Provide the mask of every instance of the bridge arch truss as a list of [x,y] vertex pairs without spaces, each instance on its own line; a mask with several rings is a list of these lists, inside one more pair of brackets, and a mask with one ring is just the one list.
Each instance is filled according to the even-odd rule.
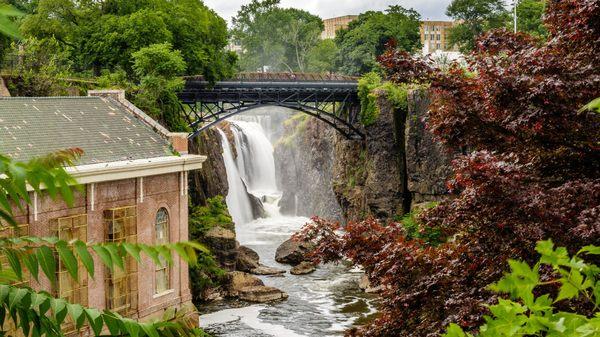
[[179,95],[182,105],[182,110],[187,119],[192,131],[189,138],[193,139],[205,130],[235,115],[262,107],[282,107],[302,112],[314,117],[328,124],[348,139],[364,139],[364,133],[357,127],[360,110],[360,106],[357,94],[357,81],[346,80],[323,80],[319,81],[291,79],[281,80],[233,80],[218,82],[212,85],[200,78],[187,78],[185,88]]

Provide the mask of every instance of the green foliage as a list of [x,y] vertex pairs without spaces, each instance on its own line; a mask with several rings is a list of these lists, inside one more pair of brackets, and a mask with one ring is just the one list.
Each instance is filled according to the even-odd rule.
[[143,48],[132,54],[133,62],[133,68],[134,72],[138,77],[142,78],[146,76],[159,76],[164,77],[167,79],[172,79],[184,73],[186,66],[186,64],[179,50],[172,50],[172,46],[168,43],[163,43],[161,44],[156,44]]
[[[173,313],[165,317],[168,321],[141,323],[106,310],[102,311],[67,302],[61,298],[56,298],[45,292],[38,292],[26,287],[14,287],[11,282],[26,281],[31,275],[38,283],[42,274],[53,285],[57,285],[58,261],[66,269],[71,278],[78,282],[81,268],[94,279],[95,269],[92,253],[96,254],[103,266],[111,270],[124,268],[125,257],[131,257],[140,263],[143,253],[158,265],[173,264],[173,252],[177,253],[183,260],[193,265],[199,260],[196,250],[209,255],[208,250],[201,244],[190,242],[172,243],[156,246],[134,243],[111,243],[89,244],[79,240],[66,241],[55,238],[21,237],[0,238],[0,256],[5,257],[8,263],[0,267],[0,327],[10,320],[24,335],[41,336],[62,336],[61,325],[69,317],[78,330],[88,326],[94,336],[146,336],[150,337],[169,336],[206,336],[201,330],[192,325],[178,321],[183,318]],[[81,150],[73,149],[64,151],[24,163],[14,162],[10,158],[0,155],[0,217],[0,223],[16,226],[13,214],[13,207],[22,207],[31,203],[28,188],[40,193],[46,193],[53,198],[62,197],[69,206],[74,202],[71,187],[76,182],[66,172],[63,166],[73,164],[81,154]]]
[[291,147],[298,138],[299,137],[304,134],[310,116],[306,114],[302,113],[298,113],[283,122],[285,130],[284,136],[279,139],[275,145],[275,147],[280,146]]
[[[546,0],[519,0],[517,8],[517,29],[521,32],[525,32],[538,37],[546,37],[548,33],[543,23],[542,17],[546,7]],[[510,23],[508,28],[513,29],[512,23]]]
[[170,43],[175,50],[179,50],[185,62],[188,74],[201,75],[212,81],[232,74],[235,58],[223,49],[227,44],[227,29],[225,21],[199,1],[193,0],[170,1],[166,0],[150,0],[140,1],[114,0],[101,2],[91,1],[57,0],[40,0],[34,11],[24,19],[21,28],[25,35],[40,39],[55,38],[69,55],[68,59],[75,64],[74,71],[79,72],[93,70],[95,75],[100,75],[102,69],[116,70],[120,68],[126,71],[129,76],[133,76],[132,61],[132,54],[143,48],[156,44]]
[[217,226],[232,230],[234,228],[234,224],[224,199],[222,196],[217,196],[212,198],[207,199],[207,203],[206,206],[199,206],[193,207],[190,213],[189,219],[190,237],[197,239],[201,238],[203,235],[211,229]]
[[8,36],[14,38],[20,38],[21,35],[16,24],[14,23],[13,18],[17,18],[22,17],[24,13],[10,5],[6,4],[0,4],[0,34]]
[[411,86],[404,84],[394,84],[388,81],[384,82],[378,73],[372,72],[365,75],[359,79],[358,86],[358,94],[361,105],[361,123],[366,126],[372,125],[376,120],[379,115],[380,111],[377,100],[380,95],[385,95],[388,101],[392,104],[395,109],[404,110],[408,109],[408,91]]
[[186,65],[180,52],[172,49],[170,44],[165,43],[163,44],[157,44],[143,48],[132,54],[133,62],[133,70],[136,76],[140,79],[140,83],[132,100],[139,107],[145,111],[151,116],[160,121],[170,130],[180,132],[184,132],[188,130],[187,124],[180,112],[180,106],[177,94],[184,86],[184,80],[177,76],[184,72]]
[[254,71],[266,68],[270,71],[306,71],[309,53],[320,43],[320,34],[324,27],[320,18],[305,11],[293,8],[279,8],[280,0],[254,0],[249,4],[243,5],[233,20],[232,38],[241,45],[243,50],[240,62],[242,69],[246,71]]
[[339,50],[336,60],[337,67],[340,72],[351,75],[361,75],[375,70],[379,68],[376,58],[385,52],[387,43],[394,41],[397,48],[410,52],[417,51],[421,46],[419,29],[420,21],[420,15],[412,9],[408,10],[400,6],[391,6],[386,12],[378,12],[370,11],[362,14],[345,29],[338,31],[335,40]]
[[435,202],[430,202],[423,207],[414,209],[409,213],[400,218],[394,219],[398,222],[402,224],[406,234],[406,238],[410,240],[417,239],[421,240],[428,245],[438,245],[443,242],[441,229],[433,227],[427,226],[418,218],[422,212],[436,207],[439,204]]
[[508,13],[504,6],[504,1],[500,0],[453,0],[451,4],[447,7],[446,15],[461,23],[450,29],[449,42],[452,45],[458,45],[462,52],[467,53],[474,49],[476,39],[485,32],[491,29],[504,27],[509,20]]
[[[207,199],[206,206],[196,206],[191,209],[189,219],[189,235],[191,240],[198,241],[202,241],[206,233],[211,229],[215,227],[222,227],[227,229],[234,230],[234,223],[228,211],[224,198],[221,195],[216,197]],[[203,301],[203,293],[206,289],[217,286],[225,281],[226,273],[211,256],[205,255],[198,260],[198,264],[190,269],[191,289],[194,303],[199,304]]]
[[309,52],[307,56],[307,71],[311,72],[324,73],[331,73],[336,70],[334,61],[338,51],[337,47],[335,43],[332,39],[324,39],[317,43]]
[[4,67],[12,75],[8,82],[8,86],[12,93],[17,95],[34,97],[39,96],[49,96],[68,95],[67,89],[71,86],[65,79],[69,77],[70,71],[73,65],[68,60],[68,56],[60,46],[59,42],[55,39],[51,38],[42,40],[29,38],[10,44],[10,48],[5,56]]
[[[498,293],[510,295],[510,299],[499,299],[497,304],[488,307],[492,315],[484,317],[486,322],[480,329],[478,336],[484,337],[519,336],[546,336],[585,337],[600,336],[600,267],[586,261],[585,257],[592,259],[600,255],[600,247],[592,245],[584,247],[574,256],[570,257],[566,248],[562,247],[555,248],[552,241],[542,241],[537,244],[536,250],[541,256],[540,261],[531,268],[527,263],[513,260],[509,261],[511,271],[495,284],[491,285],[490,289]],[[562,303],[569,301],[580,301],[587,302],[592,310],[586,313],[580,313],[561,310],[557,307],[569,308]],[[444,337],[464,337],[473,335],[467,334],[457,325],[451,325]],[[551,267],[552,272],[549,280],[547,274],[541,274],[546,267]],[[558,292],[551,290],[556,287]]]
[[595,99],[594,100],[585,106],[584,107],[581,111],[588,110],[593,111],[600,112],[600,97]]

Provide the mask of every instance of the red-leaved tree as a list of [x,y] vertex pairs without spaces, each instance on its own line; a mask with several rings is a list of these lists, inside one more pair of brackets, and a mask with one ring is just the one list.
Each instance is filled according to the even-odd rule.
[[[422,214],[421,225],[441,230],[445,239],[441,245],[431,246],[417,240],[406,240],[401,224],[382,224],[374,220],[348,225],[343,235],[338,234],[336,225],[317,218],[299,236],[317,243],[312,258],[328,262],[346,258],[364,267],[371,281],[383,287],[381,315],[369,325],[348,332],[352,336],[437,336],[451,321],[472,330],[480,324],[486,311],[484,306],[497,300],[485,287],[501,277],[509,257],[533,262],[536,258],[534,248],[537,241],[550,238],[559,245],[574,251],[586,244],[600,244],[600,113],[580,109],[600,95],[600,0],[548,0],[545,21],[550,36],[543,42],[527,35],[498,31],[489,33],[480,40],[476,50],[467,57],[467,68],[457,65],[444,72],[424,60],[418,60],[403,52],[391,49],[379,59],[391,82],[429,82],[433,99],[427,121],[428,128],[450,148],[469,149],[468,154],[454,160],[454,178],[447,184],[459,195]],[[593,310],[588,303],[573,301],[561,309],[586,313]]]

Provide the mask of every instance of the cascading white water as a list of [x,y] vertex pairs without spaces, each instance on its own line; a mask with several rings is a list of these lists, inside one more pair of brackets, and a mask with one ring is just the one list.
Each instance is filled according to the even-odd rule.
[[225,134],[222,130],[218,129],[221,138],[221,142],[223,150],[223,157],[227,175],[229,190],[226,200],[230,213],[235,224],[244,224],[253,220],[253,215],[251,203],[245,187],[232,154],[230,144]]
[[277,188],[275,172],[275,164],[273,155],[274,149],[265,132],[261,125],[255,122],[250,122],[237,120],[231,122],[231,127],[234,137],[237,155],[236,161],[238,170],[247,187],[249,193],[258,198],[263,204],[265,210],[269,216],[279,216],[279,211],[278,203],[282,193]]

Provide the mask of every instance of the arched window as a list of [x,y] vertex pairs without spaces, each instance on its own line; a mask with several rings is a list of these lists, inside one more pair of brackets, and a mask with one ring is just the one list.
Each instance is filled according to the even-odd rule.
[[[160,208],[156,215],[155,228],[155,244],[165,244],[169,243],[169,216],[168,211],[164,208]],[[158,294],[162,293],[170,289],[170,276],[169,267],[166,261],[161,261],[164,262],[160,265],[156,265],[155,276],[155,293]]]

